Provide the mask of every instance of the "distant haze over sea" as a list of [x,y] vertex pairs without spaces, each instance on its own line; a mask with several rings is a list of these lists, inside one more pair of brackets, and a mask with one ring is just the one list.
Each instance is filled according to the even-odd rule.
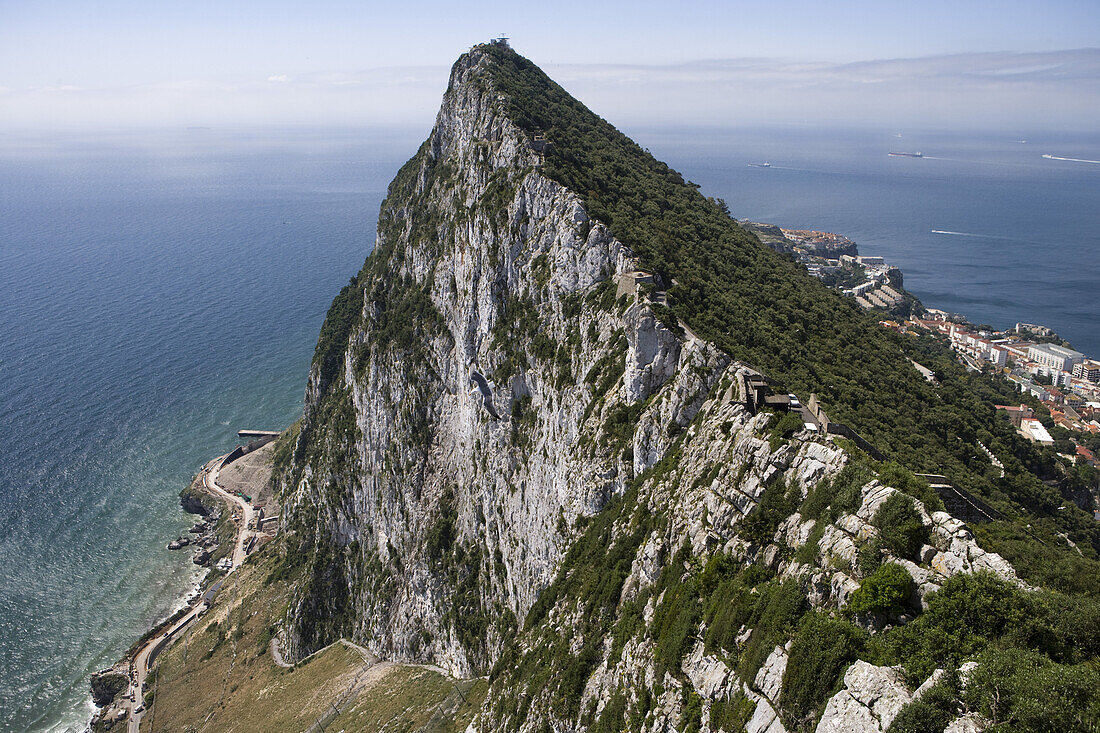
[[[698,48],[676,52],[677,63],[557,63],[566,58],[584,58],[589,53],[557,55],[543,46],[560,44],[542,37],[533,47],[519,39],[516,48],[544,68],[555,80],[598,113],[616,123],[717,125],[906,126],[927,128],[1012,131],[1019,128],[1093,131],[1100,98],[1100,47],[1030,52],[985,52],[840,61],[797,56],[810,51],[769,43],[770,57],[683,58],[682,53],[706,53]],[[321,118],[331,125],[414,125],[433,118],[446,85],[450,62],[465,47],[445,45],[413,51],[383,58],[393,65],[399,58],[416,65],[318,69],[314,64],[268,73],[209,68],[189,79],[159,78],[157,65],[126,64],[127,82],[117,78],[123,67],[98,56],[64,74],[69,83],[59,83],[32,64],[22,64],[27,84],[8,79],[0,90],[0,128],[112,128],[133,126],[265,124],[269,119],[292,124],[313,124]],[[279,49],[277,65],[296,64]],[[92,69],[107,62],[111,72],[99,75]],[[42,66],[57,64],[56,53],[51,52]],[[594,47],[607,48],[609,39],[603,34]],[[854,48],[838,58],[860,58]],[[897,32],[911,40],[915,36],[902,27]],[[724,47],[726,54],[745,49]],[[829,40],[839,50],[844,41]]]
[[[204,461],[234,446],[237,428],[283,428],[297,417],[316,334],[331,299],[357,270],[372,246],[377,211],[391,177],[429,132],[426,124],[414,129],[187,129],[129,134],[0,137],[0,401],[0,562],[6,571],[0,582],[0,730],[80,730],[87,720],[87,674],[112,662],[156,619],[168,613],[193,578],[189,554],[165,551],[165,544],[190,525],[175,496]],[[925,303],[1005,328],[1020,320],[1048,324],[1086,353],[1100,357],[1100,259],[1095,255],[1100,164],[1043,159],[1041,154],[1100,161],[1100,136],[876,130],[624,128],[625,132],[702,187],[703,194],[725,198],[735,216],[791,227],[836,231],[903,270],[906,284]],[[923,152],[923,159],[887,157],[895,150]]]

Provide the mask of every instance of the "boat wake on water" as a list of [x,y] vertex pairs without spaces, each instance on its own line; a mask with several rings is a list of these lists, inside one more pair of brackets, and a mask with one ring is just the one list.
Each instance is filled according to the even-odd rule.
[[961,232],[946,230],[939,230],[931,229],[931,233],[946,235],[970,237],[974,238],[995,239],[1007,239],[1009,238],[994,235],[990,235],[973,233]]
[[1096,164],[1100,164],[1100,160],[1081,159],[1068,157],[1055,156],[1051,154],[1044,154],[1041,156],[1045,159],[1064,161]]

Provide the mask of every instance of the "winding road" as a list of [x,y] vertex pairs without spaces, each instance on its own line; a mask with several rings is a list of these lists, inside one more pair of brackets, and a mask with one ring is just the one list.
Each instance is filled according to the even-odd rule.
[[[131,682],[129,690],[128,715],[128,733],[139,733],[141,719],[144,712],[142,690],[150,668],[156,657],[173,639],[180,632],[198,617],[206,609],[201,595],[193,603],[187,614],[148,641],[136,654],[131,666]],[[241,497],[226,491],[216,483],[225,455],[206,463],[202,470],[202,486],[210,493],[224,500],[233,511],[234,505],[239,508],[240,518],[237,523],[237,534],[231,558],[231,567],[227,575],[235,571],[247,557],[246,544],[254,532],[251,528],[255,517],[255,509]]]

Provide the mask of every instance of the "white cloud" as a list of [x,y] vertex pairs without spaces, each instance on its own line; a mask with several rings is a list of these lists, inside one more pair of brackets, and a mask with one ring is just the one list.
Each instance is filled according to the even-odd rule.
[[268,76],[267,81],[270,82],[276,82],[281,83],[289,81],[288,75],[284,74],[277,75]]

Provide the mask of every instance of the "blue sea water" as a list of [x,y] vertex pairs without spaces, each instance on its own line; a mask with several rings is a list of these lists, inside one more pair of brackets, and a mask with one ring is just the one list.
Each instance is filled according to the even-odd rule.
[[[175,496],[205,460],[233,446],[240,427],[282,428],[298,416],[310,356],[326,306],[371,250],[376,214],[388,182],[427,132],[423,130],[185,130],[136,134],[0,135],[0,568],[0,730],[79,730],[88,718],[87,675],[117,658],[153,621],[169,613],[194,576],[187,553],[169,553],[164,545],[190,524]],[[959,311],[1001,327],[1022,320],[1048,324],[1085,351],[1100,357],[1100,257],[1100,165],[1041,159],[1041,153],[1099,160],[1100,137],[1039,135],[1022,145],[1009,136],[881,131],[625,129],[711,195],[726,199],[735,215],[790,227],[837,231],[904,270],[907,285],[929,306]],[[889,158],[896,149],[923,151],[925,159]],[[772,168],[747,167],[767,160]]]
[[0,730],[80,730],[89,718],[87,674],[108,665],[157,619],[168,614],[192,581],[190,552],[168,552],[164,545],[191,524],[175,496],[204,461],[234,446],[238,428],[283,428],[299,415],[308,365],[321,321],[333,296],[359,268],[372,245],[377,210],[390,179],[424,133],[230,132],[194,130],[165,134],[0,138],[0,568]]

